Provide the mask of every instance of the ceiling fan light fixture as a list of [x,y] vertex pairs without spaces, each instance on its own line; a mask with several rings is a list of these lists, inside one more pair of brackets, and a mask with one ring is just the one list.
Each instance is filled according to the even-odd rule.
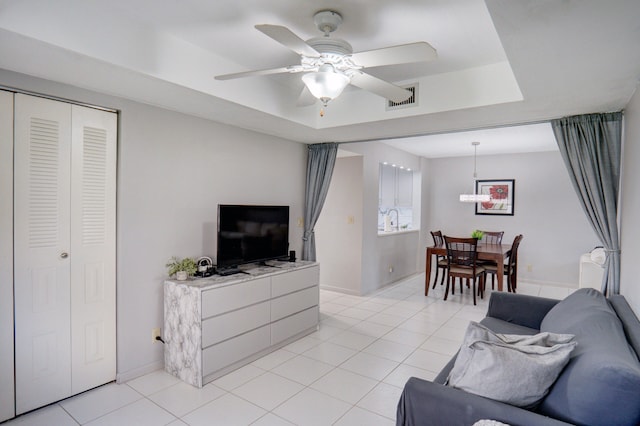
[[322,101],[325,106],[326,106],[328,102],[340,95],[344,89],[350,82],[350,78],[346,75],[340,72],[337,72],[331,64],[324,64],[315,72],[311,72],[303,75],[302,80],[313,96]]

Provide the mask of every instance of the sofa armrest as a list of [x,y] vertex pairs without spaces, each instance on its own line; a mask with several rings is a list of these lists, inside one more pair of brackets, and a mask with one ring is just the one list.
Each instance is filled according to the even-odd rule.
[[561,421],[546,417],[524,409],[468,393],[458,389],[412,377],[406,383],[398,405],[396,421],[396,426],[441,425],[460,425],[469,426],[479,420],[485,419],[496,420],[514,426],[529,426],[533,425],[550,426],[570,425]]
[[503,320],[512,323],[539,330],[541,322],[545,316],[559,301],[558,300],[526,295],[501,292],[492,292],[489,302],[487,316]]

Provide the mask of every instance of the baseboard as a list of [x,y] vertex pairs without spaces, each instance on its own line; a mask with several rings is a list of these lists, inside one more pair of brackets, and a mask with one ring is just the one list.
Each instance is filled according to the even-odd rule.
[[518,279],[518,283],[527,283],[535,285],[549,286],[562,287],[573,289],[578,289],[578,284],[576,283],[559,282],[551,281],[540,280],[524,279],[520,277]]
[[324,285],[321,284],[319,287],[323,290],[331,291],[355,296],[360,296],[360,293],[354,290],[347,289],[340,287]]
[[116,382],[119,384],[127,382],[134,379],[145,375],[160,369],[164,369],[164,361],[157,361],[142,367],[132,370],[125,372],[120,372],[116,374]]

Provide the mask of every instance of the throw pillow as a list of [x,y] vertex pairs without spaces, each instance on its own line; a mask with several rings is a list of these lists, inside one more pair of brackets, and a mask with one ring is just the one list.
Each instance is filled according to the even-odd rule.
[[567,334],[541,333],[534,335],[520,335],[498,334],[475,322],[470,322],[457,358],[448,378],[447,385],[478,395],[521,407],[529,407],[534,405],[546,395],[549,389],[569,360],[570,355],[577,343],[573,341],[574,336]]

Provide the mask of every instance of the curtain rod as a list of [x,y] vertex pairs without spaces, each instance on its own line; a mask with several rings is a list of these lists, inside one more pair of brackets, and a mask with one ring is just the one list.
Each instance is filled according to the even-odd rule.
[[392,137],[386,137],[374,139],[365,139],[352,141],[336,142],[338,145],[356,143],[381,141],[411,138],[436,135],[458,133],[473,131],[486,130],[492,129],[530,125],[546,123],[550,123],[551,119],[547,119],[545,120],[541,120],[526,122],[479,127],[453,130],[446,130],[434,132],[409,135]]

